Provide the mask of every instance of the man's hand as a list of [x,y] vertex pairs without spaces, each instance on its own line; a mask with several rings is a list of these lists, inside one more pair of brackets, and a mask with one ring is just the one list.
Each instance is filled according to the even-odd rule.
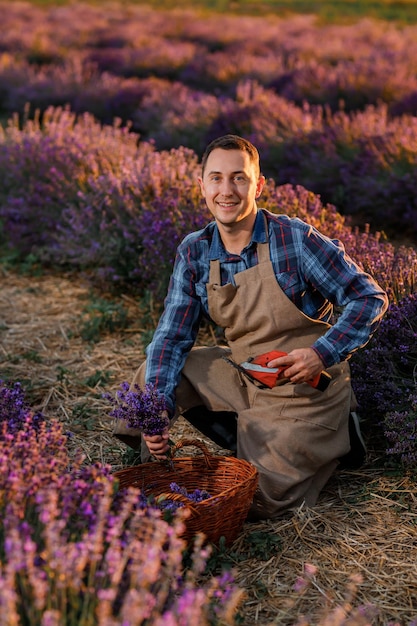
[[165,460],[168,458],[167,455],[169,448],[169,435],[168,428],[166,428],[161,435],[152,435],[152,436],[143,434],[143,438],[151,454],[158,460]]
[[300,383],[309,381],[322,372],[324,368],[324,364],[316,352],[311,348],[295,349],[284,356],[273,359],[268,362],[268,367],[284,367],[285,369],[279,378],[288,378],[293,383]]

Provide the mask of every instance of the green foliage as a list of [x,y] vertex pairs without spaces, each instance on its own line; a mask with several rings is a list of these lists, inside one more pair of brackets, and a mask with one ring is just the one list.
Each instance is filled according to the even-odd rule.
[[44,275],[44,267],[39,261],[38,256],[32,253],[25,254],[16,248],[10,249],[2,242],[2,238],[3,234],[0,227],[0,264],[6,269],[12,269],[22,275],[37,277]]
[[91,408],[91,402],[87,401],[79,402],[74,406],[71,417],[73,425],[84,428],[87,430],[92,431],[96,429],[95,416],[94,412]]
[[140,465],[141,461],[141,457],[140,450],[135,450],[129,447],[125,447],[122,452],[120,457],[120,461],[123,468],[131,467],[136,465]]
[[97,298],[85,307],[81,319],[80,335],[83,340],[88,342],[95,343],[99,341],[104,334],[116,332],[127,327],[129,322],[127,310],[122,303],[110,301],[103,298]]
[[207,560],[205,572],[208,574],[212,574],[215,572],[228,571],[232,569],[235,564],[244,559],[243,555],[240,551],[236,552],[230,550],[226,545],[224,537],[221,537],[217,546],[211,545],[211,554],[208,560]]
[[256,530],[245,534],[242,542],[237,549],[226,546],[223,536],[219,541],[218,546],[212,546],[212,550],[211,555],[207,562],[206,571],[212,573],[231,569],[238,563],[250,559],[254,559],[266,561],[275,556],[282,550],[282,540],[279,535],[266,531],[260,530]]
[[250,558],[254,558],[265,561],[276,555],[282,548],[282,540],[278,535],[265,531],[254,531],[245,535],[245,540],[244,549],[246,549],[247,557]]
[[34,363],[40,363],[42,362],[42,358],[39,354],[37,350],[32,349],[27,351],[22,354],[22,357],[27,360]]
[[111,377],[112,372],[110,371],[97,370],[82,382],[87,386],[93,388],[99,385],[104,385],[108,383]]
[[63,382],[63,383],[68,381],[70,373],[70,370],[60,365],[57,366],[56,380],[59,382]]

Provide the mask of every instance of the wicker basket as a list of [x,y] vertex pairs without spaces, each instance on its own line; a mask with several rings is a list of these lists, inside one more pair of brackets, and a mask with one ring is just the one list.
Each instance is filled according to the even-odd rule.
[[[164,462],[150,462],[115,472],[120,488],[132,486],[138,488],[146,495],[165,496],[173,500],[181,501],[189,510],[189,515],[185,521],[185,530],[182,537],[190,544],[197,533],[204,533],[206,541],[217,544],[222,536],[228,545],[237,537],[247,516],[258,482],[258,473],[256,468],[247,461],[229,457],[211,455],[204,443],[198,440],[182,439],[172,447],[172,461],[171,468]],[[170,485],[173,481],[190,492],[199,489],[206,489],[212,497],[197,503],[191,502],[186,497],[171,492]],[[204,455],[174,458],[177,450],[185,446],[197,446]]]

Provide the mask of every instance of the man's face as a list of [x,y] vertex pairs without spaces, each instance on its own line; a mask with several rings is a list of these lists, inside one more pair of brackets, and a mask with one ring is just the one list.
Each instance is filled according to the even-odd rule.
[[263,176],[258,176],[255,166],[246,152],[239,150],[226,150],[217,147],[210,153],[206,165],[203,178],[199,179],[202,194],[210,211],[218,223],[230,226],[257,214],[256,199],[261,193],[265,180]]

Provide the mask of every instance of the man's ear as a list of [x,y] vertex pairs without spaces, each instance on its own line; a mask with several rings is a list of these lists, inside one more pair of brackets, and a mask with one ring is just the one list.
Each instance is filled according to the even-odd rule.
[[265,185],[266,180],[264,176],[262,175],[260,175],[258,180],[257,183],[256,194],[256,198],[258,198],[261,194]]
[[205,197],[205,192],[204,185],[202,177],[199,176],[198,178],[198,182],[200,186],[200,190],[203,197]]

